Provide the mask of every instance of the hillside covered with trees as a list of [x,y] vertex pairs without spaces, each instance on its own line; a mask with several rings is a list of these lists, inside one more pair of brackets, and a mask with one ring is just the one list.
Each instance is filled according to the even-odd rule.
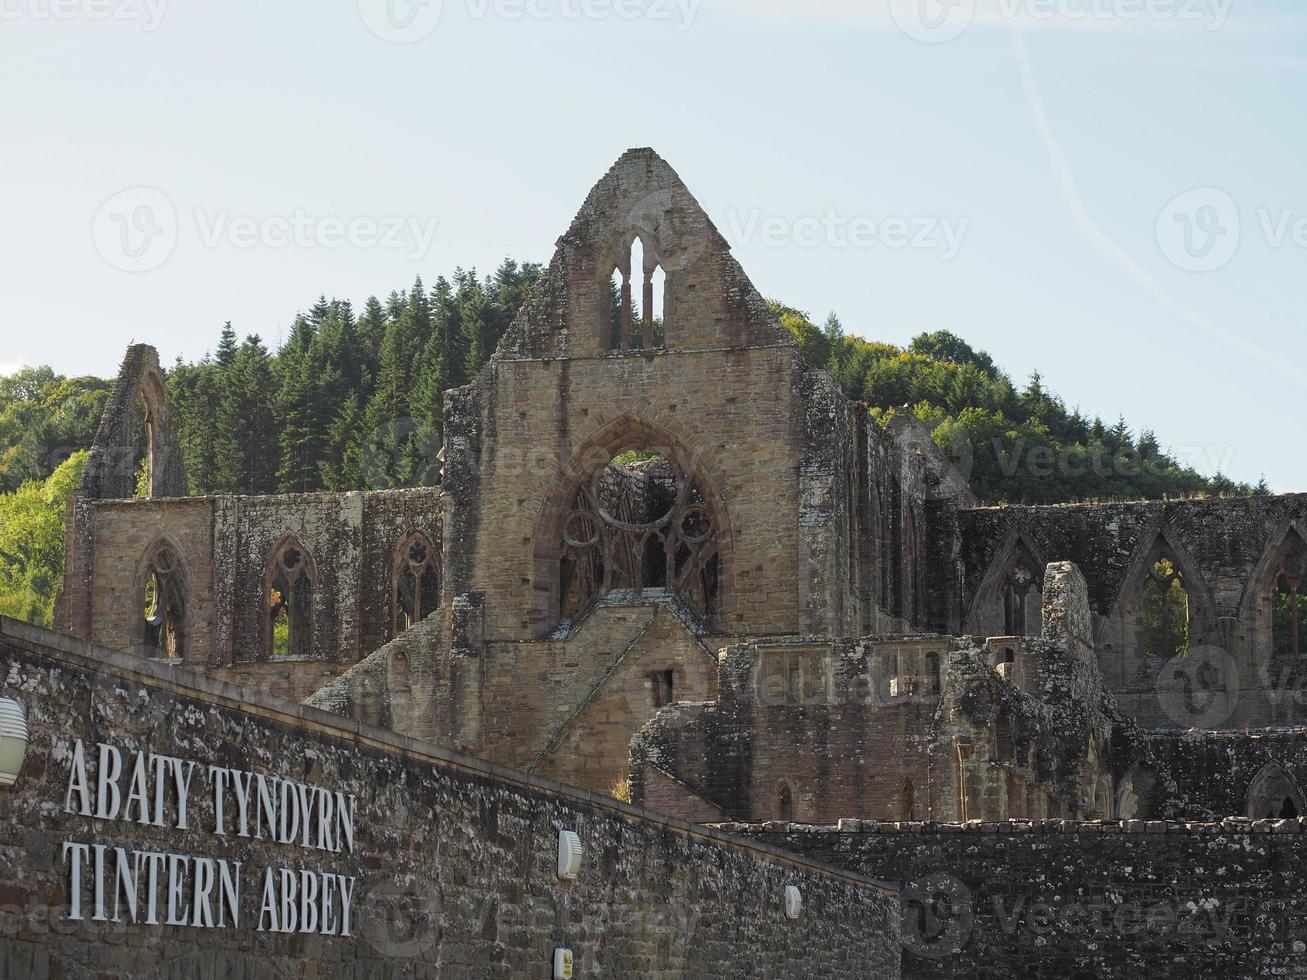
[[[442,443],[442,391],[468,382],[484,365],[541,273],[540,265],[506,260],[488,277],[460,269],[427,287],[420,279],[408,289],[368,299],[357,312],[349,301],[321,298],[292,322],[285,340],[273,350],[258,333],[240,337],[230,323],[219,330],[213,352],[194,362],[179,360],[168,370],[169,396],[192,494],[258,494],[379,489],[437,483],[436,455]],[[796,338],[807,363],[828,369],[849,396],[865,402],[878,420],[910,410],[933,430],[936,441],[955,457],[982,501],[1032,503],[1267,492],[1199,474],[1171,459],[1148,429],[1134,435],[1124,419],[1108,425],[1069,409],[1035,377],[1018,389],[987,355],[945,330],[919,336],[905,349],[847,335],[834,314],[820,328],[802,311],[772,303],[782,323]],[[48,625],[61,570],[65,500],[75,487],[112,383],[95,377],[65,378],[42,366],[0,378],[0,613]]]

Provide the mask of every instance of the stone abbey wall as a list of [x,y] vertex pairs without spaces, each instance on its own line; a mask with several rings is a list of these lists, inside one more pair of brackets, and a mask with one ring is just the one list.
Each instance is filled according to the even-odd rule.
[[[1271,659],[1270,587],[1307,542],[1307,496],[1046,507],[980,507],[964,481],[968,447],[941,447],[909,411],[881,423],[822,371],[810,368],[679,176],[651,149],[628,150],[591,191],[492,359],[472,383],[446,393],[439,487],[384,492],[186,499],[157,353],[145,345],[130,348],[71,514],[59,629],[148,659],[158,656],[142,613],[147,575],[167,549],[172,618],[186,643],[180,660],[222,679],[603,793],[630,779],[646,802],[702,819],[888,817],[1201,816],[1302,801],[1297,750],[1267,753],[1254,741],[1167,742],[1150,731],[1301,725],[1307,657]],[[290,542],[314,585],[308,624],[290,656],[268,656],[269,582]],[[1146,654],[1143,588],[1163,558],[1185,585],[1188,658]],[[397,585],[410,535],[421,533],[438,554],[439,586],[416,625],[396,637]],[[655,269],[666,273],[662,318],[652,310]],[[623,310],[638,301],[645,322],[613,311],[614,275]],[[789,693],[774,702],[758,695],[762,680]],[[658,715],[642,737],[630,772],[629,741]],[[149,499],[131,501],[143,465]]]
[[[0,976],[83,978],[121,976],[546,977],[555,946],[574,949],[578,976],[756,977],[804,975],[887,978],[898,977],[897,893],[858,875],[823,869],[772,848],[648,814],[607,799],[502,769],[291,703],[247,694],[192,673],[118,654],[9,620],[0,620],[2,694],[22,703],[32,735],[17,785],[0,790]],[[249,836],[243,836],[234,784],[240,776],[291,780],[267,806],[251,789]],[[122,755],[118,819],[96,819],[115,794],[99,791],[101,743]],[[576,830],[586,850],[579,877],[566,883],[557,878],[558,830]],[[72,858],[64,843],[83,845],[79,921],[73,915]],[[82,784],[75,779],[78,741],[85,747],[89,816],[81,816]],[[223,828],[218,836],[212,765],[225,770]],[[783,911],[786,885],[799,886],[805,906],[796,920]],[[274,869],[272,909],[265,908],[264,873]],[[97,880],[103,883],[105,921],[95,920]],[[136,794],[136,753],[144,755],[144,791]],[[179,781],[186,783],[185,828],[181,816]],[[308,813],[302,831],[281,822]],[[348,834],[338,815],[352,813]]]
[[1300,865],[1307,856],[1307,821],[1258,822],[1230,819],[1217,823],[1035,821],[1031,823],[950,825],[847,820],[834,827],[769,824],[765,826],[724,825],[733,831],[840,866],[903,883],[903,976],[910,978],[1047,978],[1051,980],[1095,980],[1142,977],[1216,980],[1301,975],[1307,968],[1307,897],[1302,893]]
[[713,704],[677,704],[661,710],[632,743],[632,799],[681,816],[715,811],[728,819],[818,821],[854,815],[900,820],[1115,815],[1113,770],[1128,767],[1134,746],[1122,739],[1120,761],[1112,734],[1120,720],[1105,693],[1087,633],[1089,610],[1084,578],[1066,563],[1048,567],[1042,639],[1000,638],[988,642],[935,636],[830,640],[816,637],[750,642],[725,649],[720,660],[720,695]]
[[[960,568],[962,605],[940,613],[968,631],[1001,616],[1001,598],[992,583],[1002,580],[1004,568],[1021,550],[1040,561],[1072,560],[1081,568],[1089,584],[1093,614],[1093,637],[1106,682],[1125,711],[1148,728],[1243,728],[1307,724],[1307,699],[1299,696],[1307,683],[1302,661],[1274,659],[1270,599],[1286,550],[1307,540],[1307,494],[1272,497],[1038,507],[1001,507],[964,510],[957,513],[959,547],[949,557]],[[1203,652],[1226,707],[1217,715],[1158,699],[1158,680],[1163,660],[1146,655],[1140,596],[1147,571],[1161,555],[1174,562],[1183,578],[1190,608],[1189,649]]]

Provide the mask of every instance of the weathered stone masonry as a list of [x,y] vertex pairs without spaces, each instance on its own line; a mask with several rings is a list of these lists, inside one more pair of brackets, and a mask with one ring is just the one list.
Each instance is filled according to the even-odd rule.
[[838,827],[724,824],[732,831],[863,873],[904,881],[903,976],[917,978],[1044,978],[1070,980],[1127,976],[1229,978],[1300,975],[1307,963],[1307,903],[1299,867],[1307,853],[1307,821],[1253,822],[1234,818],[1216,823],[1167,823],[1163,821],[990,823],[950,825],[845,820]]
[[[163,373],[151,347],[130,349],[70,516],[58,629],[154,661],[174,664],[599,793],[623,793],[657,810],[695,821],[973,820],[1290,818],[1305,813],[1307,661],[1307,624],[1307,496],[1032,507],[980,506],[950,454],[906,411],[882,426],[802,358],[690,191],[653,150],[630,150],[593,188],[495,355],[471,384],[446,393],[440,486],[387,492],[189,499],[168,420]],[[1062,889],[1117,872],[1016,828],[1001,852],[1031,877],[1065,857]],[[1121,944],[1075,950],[1048,968],[1114,971],[1182,962],[1178,949]],[[1199,865],[1226,845],[1201,833],[1162,836],[1157,858]],[[904,877],[970,858],[926,843],[885,868]],[[1102,854],[1143,866],[1152,835]],[[1249,939],[1246,962],[1283,964],[1276,951]],[[641,321],[610,307],[614,281],[624,301],[640,301]],[[652,310],[653,274],[666,272],[663,310]]]
[[[0,620],[0,665],[7,694],[25,705],[32,740],[18,784],[0,792],[0,917],[0,977],[82,977],[124,976],[545,977],[556,945],[575,949],[579,976],[829,977],[898,977],[898,917],[895,891],[855,875],[825,870],[781,852],[663,818],[305,708],[251,694],[179,669],[148,663],[7,620]],[[227,929],[68,922],[69,874],[60,850],[65,839],[242,861],[240,926]],[[260,840],[213,836],[212,799],[200,789],[209,764],[280,776],[355,796],[354,851],[322,852]],[[186,831],[87,818],[63,810],[75,739],[195,760]],[[259,932],[258,869],[285,866],[357,877],[353,937]],[[578,831],[587,852],[577,881],[557,880],[558,830]],[[805,909],[796,921],[784,913],[784,890],[791,883],[801,889]],[[84,917],[94,894],[89,873],[84,885]]]

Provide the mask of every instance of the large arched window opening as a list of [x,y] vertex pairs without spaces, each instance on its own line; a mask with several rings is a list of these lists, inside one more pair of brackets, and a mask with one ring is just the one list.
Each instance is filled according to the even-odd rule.
[[1002,595],[1004,630],[1005,636],[1037,636],[1041,632],[1040,621],[1042,614],[1042,596],[1040,580],[1034,562],[1023,549],[1011,566],[1004,582]]
[[637,233],[612,266],[606,317],[611,349],[655,349],[665,346],[667,321],[666,274],[654,248],[646,242],[644,236]]
[[1190,643],[1190,601],[1184,578],[1172,556],[1165,552],[1146,569],[1142,590],[1143,653],[1148,656],[1166,659],[1187,655]]
[[288,538],[280,544],[273,554],[268,566],[265,590],[265,658],[312,656],[314,595],[316,584],[316,577],[310,555],[295,538]]
[[1283,549],[1275,572],[1271,598],[1272,640],[1272,655],[1279,658],[1296,658],[1307,656],[1307,545],[1294,533]]
[[426,536],[415,532],[401,542],[395,553],[392,572],[392,636],[396,636],[431,615],[440,606],[440,580],[438,554]]
[[172,660],[181,660],[185,650],[185,590],[180,561],[174,551],[168,545],[160,545],[153,550],[145,562],[141,593],[144,620],[143,627],[143,646],[155,656]]
[[722,577],[719,516],[714,513],[699,483],[668,456],[654,451],[631,451],[615,457],[575,488],[559,530],[559,613],[566,618],[575,617],[597,599],[616,590],[668,589],[676,592],[703,616],[719,615]]
[[1277,763],[1273,762],[1266,765],[1251,782],[1247,795],[1246,816],[1253,819],[1287,819],[1299,817],[1304,811],[1303,796],[1297,784],[1284,768]]

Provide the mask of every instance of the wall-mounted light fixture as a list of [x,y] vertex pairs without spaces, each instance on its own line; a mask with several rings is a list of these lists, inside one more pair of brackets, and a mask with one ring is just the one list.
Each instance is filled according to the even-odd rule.
[[784,897],[785,913],[788,918],[794,920],[798,919],[801,915],[803,903],[801,892],[797,886],[791,885],[787,885],[785,889]]
[[573,880],[577,878],[581,866],[583,855],[583,847],[579,835],[573,831],[561,830],[559,836],[558,861],[558,878],[566,880]]
[[574,976],[574,955],[572,949],[562,948],[556,948],[554,952],[552,980],[571,980]]
[[6,697],[0,697],[0,786],[10,786],[15,783],[21,771],[29,739],[29,735],[24,710],[18,702]]

